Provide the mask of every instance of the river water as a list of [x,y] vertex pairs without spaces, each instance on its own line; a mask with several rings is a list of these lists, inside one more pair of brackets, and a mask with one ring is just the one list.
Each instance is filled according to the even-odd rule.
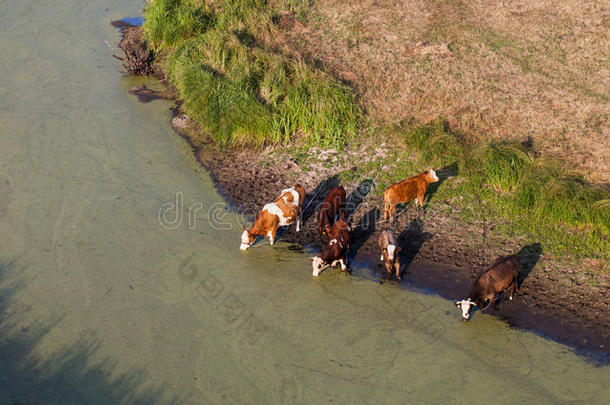
[[461,403],[570,402],[604,403],[610,396],[610,369],[573,354],[569,348],[529,332],[515,330],[491,316],[477,314],[470,323],[462,323],[453,302],[359,277],[365,271],[357,268],[352,276],[332,270],[313,280],[307,253],[283,243],[239,252],[238,218],[216,209],[224,205],[207,173],[197,166],[186,143],[172,133],[169,122],[171,103],[160,100],[142,105],[127,91],[143,79],[123,78],[106,40],[116,45],[119,36],[109,22],[127,16],[140,16],[140,0],[65,1],[0,0],[0,404],[187,403]]

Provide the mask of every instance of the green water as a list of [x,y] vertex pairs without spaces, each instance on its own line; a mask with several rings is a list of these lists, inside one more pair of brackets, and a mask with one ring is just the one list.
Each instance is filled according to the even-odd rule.
[[[356,268],[353,277],[332,270],[313,280],[307,255],[281,244],[239,252],[239,232],[234,214],[222,219],[233,229],[208,223],[208,209],[223,202],[205,171],[197,167],[186,144],[171,132],[169,103],[162,100],[143,105],[126,92],[142,80],[123,78],[105,40],[116,43],[119,35],[108,23],[122,17],[140,15],[140,1],[62,1],[0,0],[0,404],[187,403],[518,403],[606,403],[610,395],[610,370],[577,356],[566,347],[531,333],[514,330],[492,317],[477,314],[471,322],[463,324],[453,303],[435,296],[424,295],[357,276],[368,271]],[[185,199],[177,221],[169,223],[176,211],[169,211],[163,227],[157,214],[179,195]]]

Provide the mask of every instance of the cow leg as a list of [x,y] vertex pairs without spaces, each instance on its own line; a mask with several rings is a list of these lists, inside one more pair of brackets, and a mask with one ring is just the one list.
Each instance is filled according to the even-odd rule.
[[496,299],[495,295],[496,294],[492,295],[490,299],[491,301],[491,305],[493,310],[496,311],[496,302],[495,304]]
[[395,263],[396,278],[399,280],[403,280],[401,278],[400,265],[397,263]]
[[340,259],[341,270],[344,271],[348,270],[347,269],[346,262],[345,264],[346,260],[347,259],[342,259],[344,258]]
[[297,209],[296,218],[296,232],[299,232],[301,227],[301,209]]
[[397,205],[395,204],[393,205],[391,205],[390,210],[391,223],[395,224],[395,213]]
[[516,277],[512,284],[511,288],[510,297],[509,295],[509,300],[513,300],[513,294],[515,293],[517,286],[517,282]]
[[275,220],[270,231],[269,232],[269,241],[270,245],[273,245],[275,240],[278,228],[277,220],[276,222]]
[[389,215],[390,208],[390,204],[386,201],[384,201],[384,215],[383,217],[384,221],[388,219]]
[[424,196],[423,194],[419,194],[417,197],[417,202],[419,203],[418,212],[419,215],[417,216],[423,216],[425,213],[423,206],[424,202]]

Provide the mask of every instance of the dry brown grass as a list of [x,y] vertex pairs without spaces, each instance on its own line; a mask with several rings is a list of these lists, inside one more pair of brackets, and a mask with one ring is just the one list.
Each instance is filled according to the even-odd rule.
[[564,159],[577,168],[587,170],[590,181],[610,183],[610,130],[608,125],[610,85],[610,2],[531,0],[510,1],[488,0],[455,1],[409,0],[384,1],[322,0],[315,2],[305,24],[290,24],[290,48],[324,65],[357,88],[369,115],[385,124],[412,118],[424,123],[439,116],[446,117],[453,128],[464,133],[475,141],[494,139],[524,139],[531,135],[539,151]]

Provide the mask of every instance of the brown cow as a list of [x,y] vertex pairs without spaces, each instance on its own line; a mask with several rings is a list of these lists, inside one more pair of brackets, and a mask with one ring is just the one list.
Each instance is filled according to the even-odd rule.
[[246,250],[253,244],[258,235],[269,236],[270,245],[273,245],[277,230],[281,226],[285,226],[290,224],[296,220],[296,232],[300,231],[301,215],[305,191],[299,183],[293,187],[282,190],[280,196],[273,202],[265,205],[257,217],[254,223],[249,230],[242,226],[242,232],[240,250]]
[[313,276],[317,277],[326,267],[333,266],[340,263],[342,271],[346,271],[348,264],[347,257],[350,241],[350,227],[344,220],[344,214],[343,217],[334,224],[329,233],[329,243],[324,248],[321,255],[311,258],[313,270]]
[[439,179],[434,170],[431,168],[426,171],[418,175],[396,183],[387,187],[384,193],[384,200],[385,204],[384,209],[384,219],[391,217],[392,221],[394,221],[394,214],[396,209],[396,205],[402,203],[407,203],[417,198],[416,204],[417,202],[423,209],[424,196],[429,184],[440,180]]
[[336,188],[331,189],[329,193],[324,200],[317,212],[318,223],[318,227],[320,235],[329,235],[331,225],[334,223],[336,216],[342,214],[346,200],[346,192],[342,185]]
[[341,217],[333,225],[329,227],[327,233],[329,238],[335,238],[339,237],[339,236],[342,231],[351,232],[351,228],[350,224],[346,221],[346,215],[344,211],[341,211]]
[[345,231],[340,231],[340,237],[331,239],[328,244],[323,250],[321,256],[312,257],[313,276],[316,277],[326,268],[330,266],[334,266],[340,263],[342,271],[346,271],[348,266],[347,255],[349,247],[349,233]]
[[394,270],[398,280],[401,280],[400,267],[400,263],[398,254],[401,250],[401,247],[397,245],[397,241],[394,230],[390,228],[386,228],[381,231],[378,242],[381,254],[380,260],[384,262],[388,279],[390,279]]
[[469,320],[472,308],[475,306],[481,307],[487,300],[490,303],[480,311],[483,311],[490,306],[495,310],[495,295],[511,288],[509,299],[513,300],[513,294],[518,290],[518,274],[520,265],[516,256],[513,255],[505,257],[501,257],[491,266],[479,276],[473,285],[467,299],[456,302],[456,306],[460,307],[462,311],[462,319],[465,321]]

